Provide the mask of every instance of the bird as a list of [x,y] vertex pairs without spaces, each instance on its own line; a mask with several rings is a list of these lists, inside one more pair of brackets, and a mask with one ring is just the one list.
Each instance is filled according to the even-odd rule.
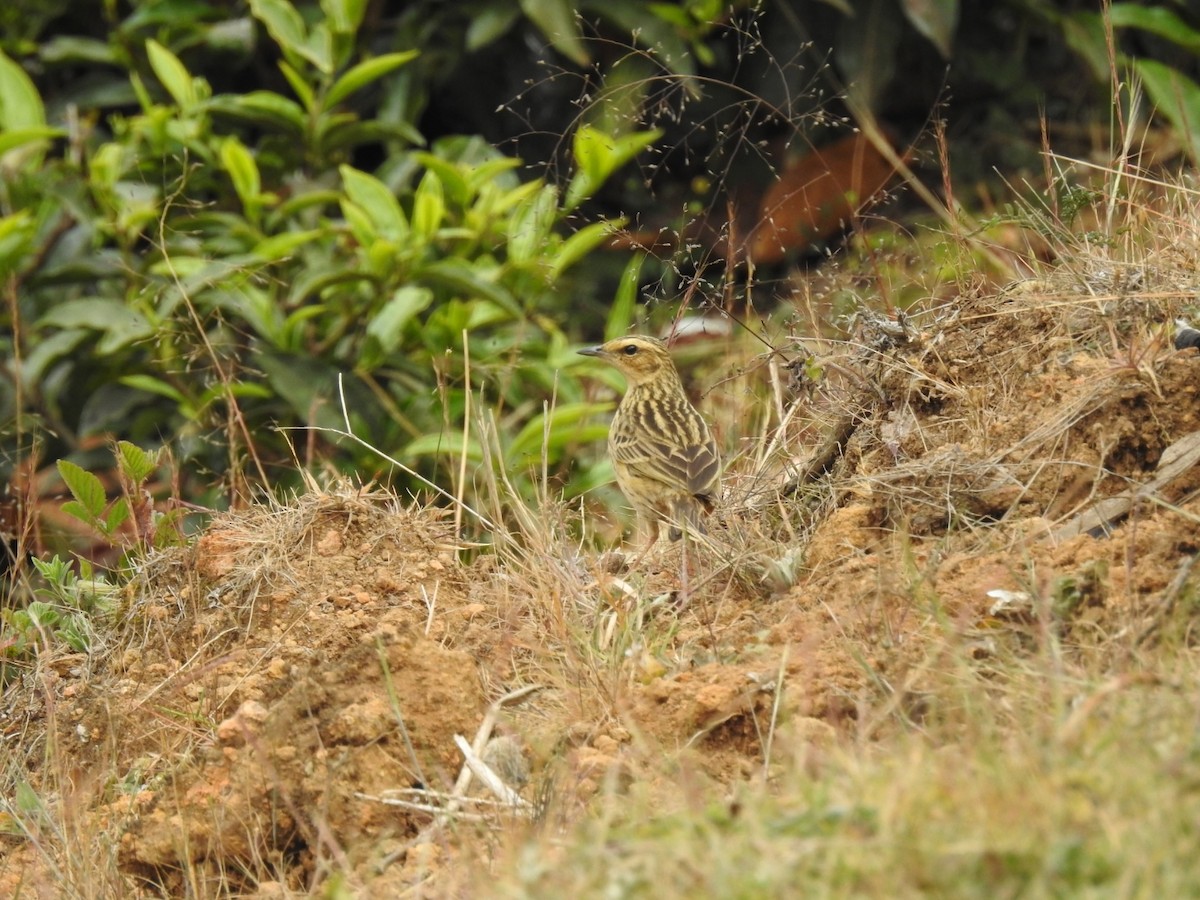
[[648,537],[647,548],[657,541],[665,524],[670,541],[679,540],[685,527],[694,533],[707,533],[700,513],[711,513],[719,490],[721,464],[717,446],[707,422],[689,401],[677,370],[664,342],[646,336],[625,336],[577,352],[612,364],[627,380],[627,389],[613,417],[608,438],[608,450],[620,489],[637,514],[639,531]]

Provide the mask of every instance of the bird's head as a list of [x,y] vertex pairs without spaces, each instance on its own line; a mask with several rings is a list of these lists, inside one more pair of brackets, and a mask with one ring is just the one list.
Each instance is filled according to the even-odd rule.
[[580,354],[601,359],[616,367],[626,378],[631,387],[651,383],[666,378],[678,379],[678,375],[666,345],[658,339],[641,336],[627,336],[611,340],[599,346],[579,350]]

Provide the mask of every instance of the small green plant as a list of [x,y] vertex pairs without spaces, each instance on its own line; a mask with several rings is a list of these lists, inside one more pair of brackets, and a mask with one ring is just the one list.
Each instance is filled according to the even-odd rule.
[[119,441],[116,446],[117,471],[122,487],[122,496],[110,502],[100,478],[69,460],[59,460],[57,468],[74,499],[63,504],[62,510],[94,530],[106,542],[117,546],[122,527],[129,523],[134,545],[144,548],[159,546],[179,537],[175,527],[177,515],[161,514],[155,511],[145,483],[158,467],[162,451],[149,452],[127,441]]
[[[114,611],[121,578],[112,580],[82,556],[73,563],[56,554],[49,560],[31,560],[41,580],[33,589],[38,598],[21,607],[5,610],[0,625],[0,683],[13,674],[6,662],[27,661],[39,651],[60,643],[79,653],[89,652],[96,637],[96,620]],[[100,477],[68,460],[59,460],[58,469],[73,498],[62,505],[63,511],[92,529],[105,544],[123,550],[122,568],[131,555],[178,541],[177,514],[156,512],[146,484],[160,466],[162,450],[150,452],[123,440],[114,447],[122,495],[110,501]]]
[[[89,651],[94,630],[90,622],[93,617],[112,612],[118,585],[111,583],[86,560],[78,560],[78,574],[70,563],[55,555],[50,561],[34,560],[34,564],[45,583],[35,590],[47,601],[34,601],[24,610],[14,610],[14,625],[34,628],[42,635],[48,634],[65,643],[73,650],[80,653]],[[23,613],[29,618],[27,624],[22,618]]]
[[86,560],[79,559],[77,572],[73,564],[56,555],[49,561],[34,559],[33,564],[44,582],[34,590],[41,599],[32,601],[22,608],[6,609],[0,614],[0,684],[5,684],[18,670],[19,664],[27,664],[38,653],[62,645],[77,653],[86,653],[93,649],[96,638],[96,620],[114,612],[118,586],[111,583]]

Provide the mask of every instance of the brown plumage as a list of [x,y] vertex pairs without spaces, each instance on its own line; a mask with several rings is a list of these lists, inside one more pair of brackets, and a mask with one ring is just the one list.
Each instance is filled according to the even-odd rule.
[[717,448],[707,424],[688,399],[677,371],[665,345],[656,339],[631,335],[579,352],[584,355],[597,357],[615,366],[626,378],[628,387],[611,423],[608,447],[619,487],[637,513],[640,526],[647,532],[651,543],[657,539],[662,524],[667,523],[671,540],[680,538],[682,525],[704,534],[705,530],[699,514],[711,511],[719,488],[720,464]]

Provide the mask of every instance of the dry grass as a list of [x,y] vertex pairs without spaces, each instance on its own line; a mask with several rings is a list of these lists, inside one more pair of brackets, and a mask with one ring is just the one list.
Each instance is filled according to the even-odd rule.
[[[1193,837],[1200,804],[1196,709],[1196,531],[1200,477],[1186,472],[1112,526],[1111,538],[1047,536],[1101,500],[1150,483],[1166,450],[1199,429],[1197,360],[1170,351],[1164,326],[1193,303],[1198,233],[1190,189],[1108,172],[1107,241],[1048,231],[1061,264],[1021,287],[985,290],[911,309],[907,322],[867,316],[837,338],[780,344],[774,356],[740,350],[743,375],[708,398],[734,461],[712,535],[630,558],[596,551],[590,510],[564,507],[548,485],[530,502],[491,457],[474,474],[485,506],[457,514],[484,542],[470,547],[455,534],[454,513],[406,506],[385,493],[332,486],[216,522],[198,543],[147,563],[130,585],[121,621],[109,624],[105,658],[45,653],[4,699],[0,891],[22,896],[567,896],[1190,896],[1200,891]],[[489,714],[532,769],[521,794],[537,815],[463,814],[451,731],[470,735]],[[411,787],[419,773],[423,801],[451,797],[440,813],[400,810],[364,798]],[[470,425],[486,455],[499,452],[486,413]],[[536,684],[518,706],[485,712],[497,697]],[[251,700],[265,708],[261,731],[246,717]],[[991,589],[1024,599],[993,610]],[[752,395],[754,415],[732,418]]]
[[505,896],[594,895],[611,891],[658,896],[779,896],[801,891],[807,896],[1102,896],[1188,895],[1200,881],[1200,870],[1187,849],[1200,802],[1189,772],[1195,769],[1194,659],[1171,652],[1135,675],[1112,676],[1105,667],[1065,672],[1052,660],[1005,659],[985,675],[962,668],[936,672],[931,692],[935,705],[917,727],[883,741],[853,740],[820,751],[804,745],[779,759],[769,781],[748,781],[725,792],[698,792],[667,809],[638,790],[606,796],[602,812],[563,835],[516,847],[499,867]]

